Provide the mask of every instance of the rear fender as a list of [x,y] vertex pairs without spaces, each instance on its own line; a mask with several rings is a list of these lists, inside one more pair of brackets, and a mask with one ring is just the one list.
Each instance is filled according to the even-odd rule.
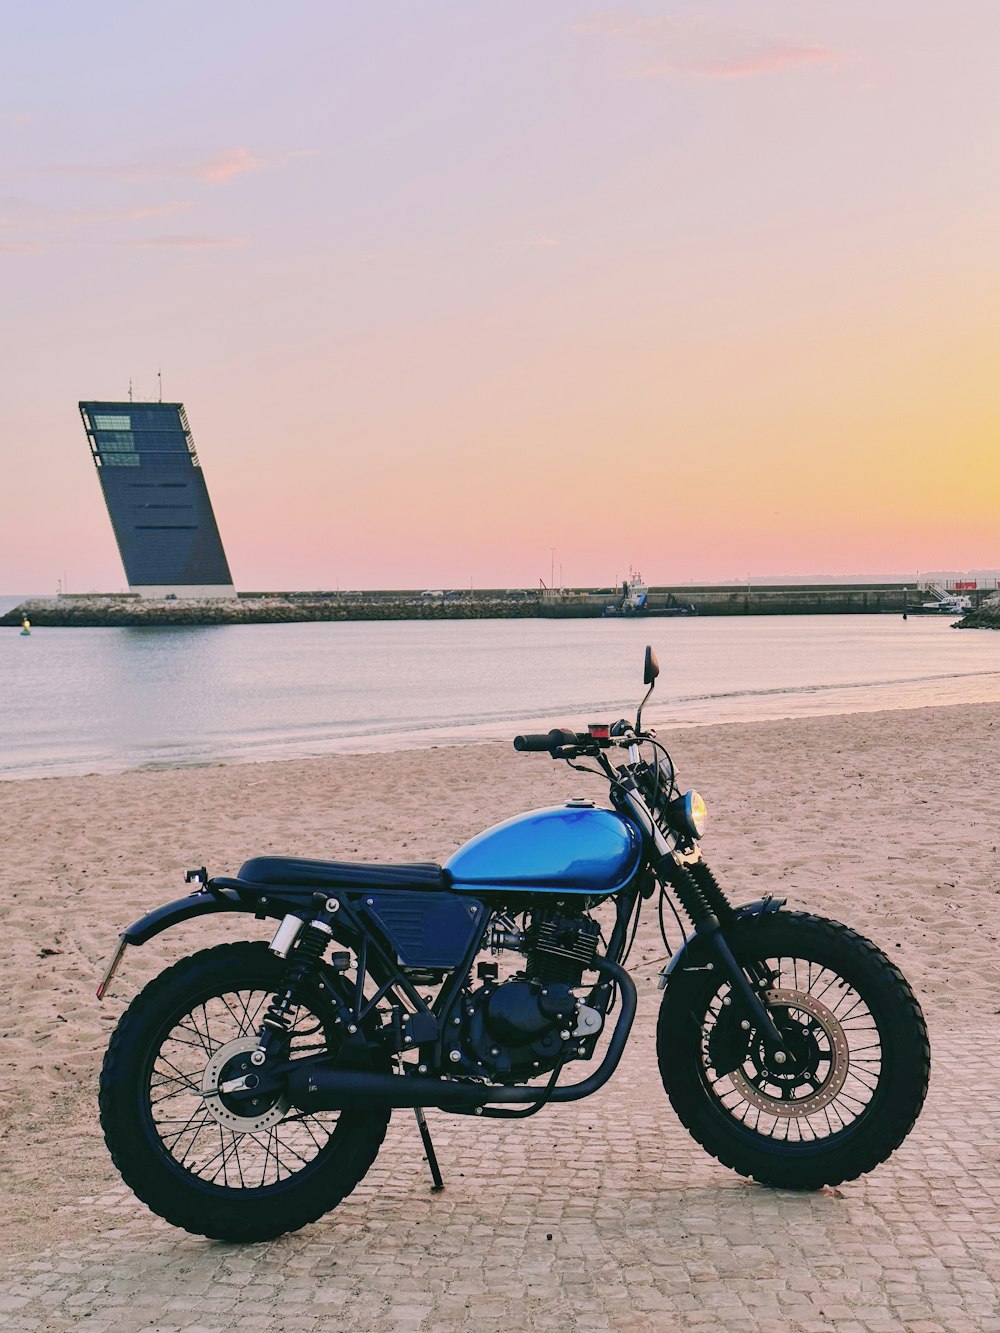
[[128,945],[141,946],[157,935],[178,924],[197,917],[224,912],[241,912],[251,914],[260,920],[270,917],[281,919],[288,913],[306,905],[302,902],[276,896],[274,892],[254,888],[238,880],[212,880],[198,891],[155,908],[123,931],[116,950],[97,990],[97,999],[103,999]]
[[125,929],[121,937],[125,944],[141,946],[157,935],[177,924],[199,916],[221,912],[241,911],[258,914],[256,906],[241,899],[235,892],[228,890],[201,891],[159,906]]
[[[692,967],[704,966],[704,955],[701,951],[699,937],[695,935],[684,943],[673,956],[667,966],[660,972],[659,989],[665,989],[674,973]],[[734,916],[737,921],[763,917],[778,911],[784,906],[786,899],[767,897],[744,904],[734,909]]]

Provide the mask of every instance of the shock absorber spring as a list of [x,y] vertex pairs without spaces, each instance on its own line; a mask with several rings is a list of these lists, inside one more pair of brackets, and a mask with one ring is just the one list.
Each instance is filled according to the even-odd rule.
[[276,995],[272,999],[261,1022],[261,1026],[275,1032],[287,1032],[290,1027],[290,1022],[285,995],[280,998]]
[[307,923],[300,933],[289,959],[289,970],[283,994],[275,994],[262,1020],[262,1026],[276,1032],[287,1033],[291,1026],[291,1012],[296,1006],[298,987],[321,958],[332,938],[334,932],[325,922],[313,921]]
[[311,920],[304,928],[299,936],[293,956],[295,961],[307,967],[320,959],[333,936],[333,930],[325,923]]

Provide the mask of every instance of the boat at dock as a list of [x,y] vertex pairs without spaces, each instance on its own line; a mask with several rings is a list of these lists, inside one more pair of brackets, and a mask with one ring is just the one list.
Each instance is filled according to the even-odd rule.
[[605,606],[603,615],[607,617],[671,617],[697,615],[697,609],[693,604],[679,601],[673,593],[667,592],[662,602],[650,603],[649,590],[640,573],[630,571],[629,579],[622,581],[621,590],[613,601]]
[[935,594],[931,600],[925,601],[917,605],[906,605],[904,615],[939,615],[964,616],[972,610],[972,602],[969,596],[931,590]]

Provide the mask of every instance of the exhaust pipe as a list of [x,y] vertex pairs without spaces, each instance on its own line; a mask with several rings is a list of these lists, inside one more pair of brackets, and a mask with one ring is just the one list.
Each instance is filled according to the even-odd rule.
[[302,1061],[304,1070],[293,1069],[286,1080],[287,1093],[293,1105],[305,1111],[350,1109],[434,1107],[439,1108],[472,1108],[490,1099],[490,1090],[480,1085],[471,1085],[420,1076],[406,1076],[327,1068]]
[[[286,1078],[286,1092],[293,1106],[306,1112],[324,1110],[428,1107],[462,1112],[497,1103],[536,1103],[543,1092],[541,1087],[473,1084],[424,1076],[375,1073],[333,1067],[328,1056],[312,1056],[293,1062]],[[623,967],[601,959],[596,970],[610,975],[620,989],[621,1001],[619,1017],[602,1063],[588,1078],[577,1084],[555,1088],[545,1099],[550,1102],[571,1102],[590,1095],[606,1083],[619,1063],[636,1013],[637,993],[633,982]]]

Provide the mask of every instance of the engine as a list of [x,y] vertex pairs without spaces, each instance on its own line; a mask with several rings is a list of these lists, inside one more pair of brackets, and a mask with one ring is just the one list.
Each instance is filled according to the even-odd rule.
[[571,986],[580,986],[583,971],[593,963],[600,935],[599,923],[583,915],[565,917],[546,914],[536,914],[532,918],[525,935],[526,973],[529,979],[544,984],[556,982]]
[[494,947],[518,948],[526,956],[525,970],[498,984],[495,965],[482,964],[480,972],[484,984],[472,991],[462,1034],[463,1063],[494,1079],[525,1079],[552,1069],[561,1058],[590,1052],[579,1043],[598,1034],[603,1023],[599,1012],[579,1003],[572,990],[581,984],[583,972],[593,964],[600,937],[600,926],[588,916],[534,912],[524,931],[495,931]]

